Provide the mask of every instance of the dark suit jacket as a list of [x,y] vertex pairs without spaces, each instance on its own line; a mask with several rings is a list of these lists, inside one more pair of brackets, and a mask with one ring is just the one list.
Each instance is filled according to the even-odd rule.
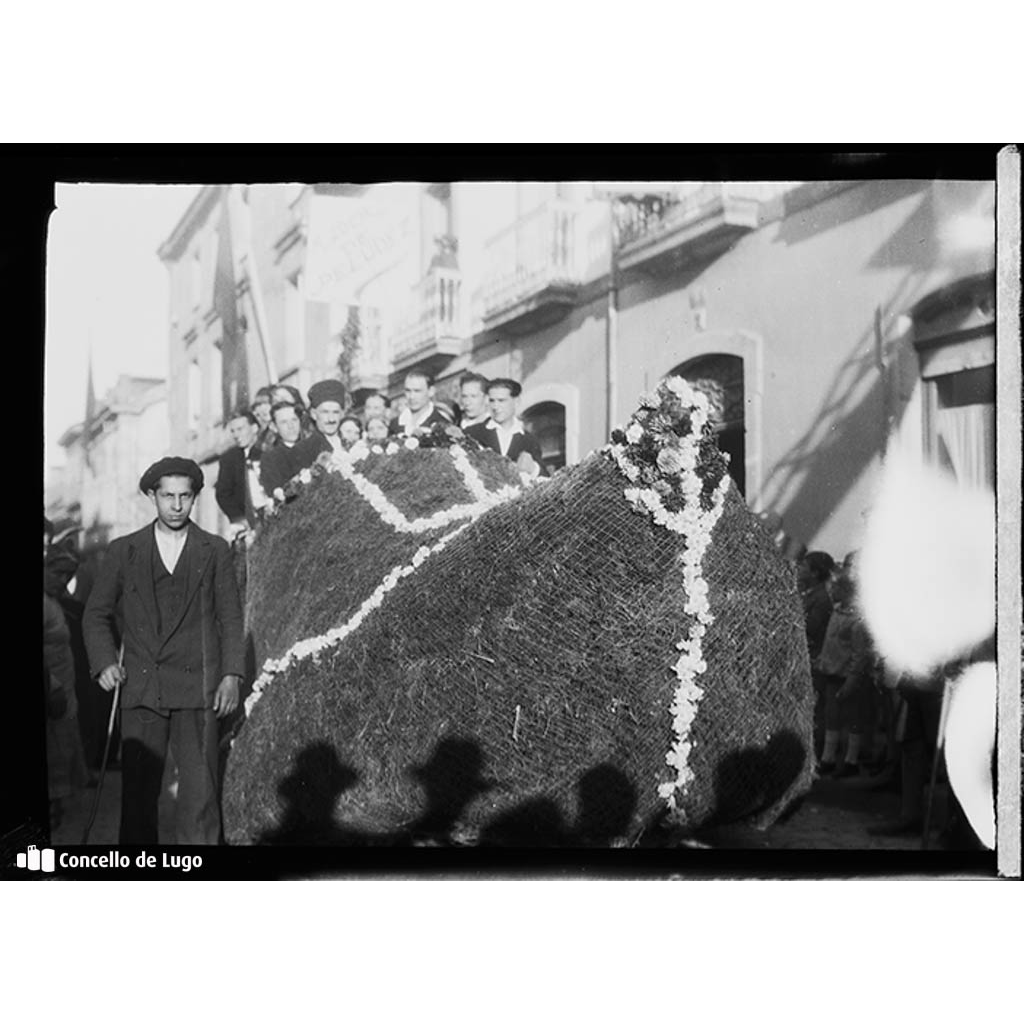
[[162,635],[157,634],[157,613],[152,566],[156,547],[153,523],[111,543],[86,606],[82,623],[91,672],[95,676],[117,661],[114,618],[122,628],[126,677],[121,696],[122,707],[146,706],[159,710],[212,707],[213,696],[224,674],[244,675],[243,617],[230,549],[226,541],[192,524],[181,556],[186,580],[186,593],[178,621],[168,624]]
[[303,469],[311,466],[322,452],[334,452],[331,444],[319,430],[314,429],[309,436],[297,442],[292,451],[294,468],[293,475]]
[[[214,489],[217,502],[224,514],[234,523],[246,518],[252,524],[253,518],[246,471],[246,456],[242,449],[235,446],[220,455],[218,474]],[[260,447],[255,444],[250,450],[249,459],[254,462],[259,462],[261,455]]]
[[[541,468],[542,475],[547,475],[542,459],[540,445],[534,435],[524,432],[518,432],[513,435],[506,457],[513,461],[517,460],[519,455],[525,451],[531,455]],[[469,426],[465,430],[465,434],[477,441],[483,446],[501,454],[496,430],[487,428],[486,422]]]
[[266,494],[270,496],[276,488],[284,486],[302,467],[299,462],[296,453],[301,441],[290,447],[280,443],[264,450],[260,462],[260,482]]
[[[436,423],[447,424],[451,425],[452,421],[446,416],[435,406],[430,415],[415,429],[428,428]],[[389,434],[392,436],[400,435],[405,437],[405,431],[400,425],[397,417],[389,422]]]

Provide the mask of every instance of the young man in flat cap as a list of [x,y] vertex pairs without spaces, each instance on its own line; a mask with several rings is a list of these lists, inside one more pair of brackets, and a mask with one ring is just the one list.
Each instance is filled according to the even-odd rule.
[[[106,692],[121,684],[122,784],[121,845],[150,845],[158,843],[158,803],[167,750],[171,749],[179,772],[174,841],[183,844],[216,844],[220,837],[217,721],[236,710],[244,665],[242,611],[228,543],[190,522],[191,510],[204,481],[200,467],[190,459],[172,457],[159,460],[142,475],[139,487],[155,505],[155,522],[111,543],[86,606],[82,624],[91,671]],[[117,637],[122,640],[123,662],[118,658]]]
[[327,379],[315,383],[308,392],[310,410],[315,428],[310,435],[296,444],[293,450],[293,461],[297,472],[312,465],[322,452],[340,453],[343,449],[338,433],[344,412],[346,397],[344,386],[337,379]]
[[542,456],[539,443],[535,437],[526,431],[522,422],[516,415],[516,399],[521,393],[521,385],[512,379],[498,378],[488,382],[487,391],[490,418],[485,422],[465,427],[465,433],[485,447],[495,451],[516,462],[522,475],[533,480],[543,472]]

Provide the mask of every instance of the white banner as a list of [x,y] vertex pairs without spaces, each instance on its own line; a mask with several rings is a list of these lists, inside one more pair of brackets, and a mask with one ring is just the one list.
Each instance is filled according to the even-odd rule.
[[359,305],[361,290],[367,283],[400,263],[419,246],[419,185],[396,183],[376,186],[362,196],[352,197],[313,195],[310,201],[304,285],[306,299],[314,301],[331,301]]

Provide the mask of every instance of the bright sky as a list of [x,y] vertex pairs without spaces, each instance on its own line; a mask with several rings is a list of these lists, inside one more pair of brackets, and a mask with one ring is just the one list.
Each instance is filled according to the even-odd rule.
[[84,418],[89,356],[91,351],[96,398],[101,399],[121,374],[163,377],[167,376],[169,303],[167,272],[157,255],[157,248],[167,237],[201,186],[191,185],[57,184],[48,237],[44,399],[45,466],[62,466],[64,452],[56,443],[65,430]]

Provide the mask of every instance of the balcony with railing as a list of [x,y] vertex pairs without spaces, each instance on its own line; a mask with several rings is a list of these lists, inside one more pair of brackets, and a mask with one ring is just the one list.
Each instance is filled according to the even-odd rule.
[[401,372],[416,367],[432,374],[436,372],[463,351],[467,335],[463,313],[461,273],[456,267],[434,265],[414,288],[411,300],[400,316],[392,338],[391,360],[395,371]]
[[758,226],[762,194],[756,183],[704,183],[683,194],[658,194],[620,199],[616,204],[617,264],[622,270],[637,269],[654,274],[664,274],[690,263],[711,260],[726,251],[740,237]]
[[490,239],[485,246],[486,269],[482,288],[483,320],[486,328],[501,327],[511,333],[522,333],[559,321],[576,302],[581,284],[590,274],[597,256],[607,253],[607,211],[603,204],[584,204],[555,200],[542,205]]

